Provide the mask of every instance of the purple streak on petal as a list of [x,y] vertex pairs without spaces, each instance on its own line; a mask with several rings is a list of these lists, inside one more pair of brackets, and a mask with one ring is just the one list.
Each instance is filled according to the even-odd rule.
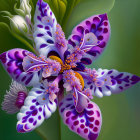
[[47,44],[42,44],[41,43],[40,48],[44,48],[47,47]]
[[[23,67],[22,62],[23,64],[23,59],[27,56],[27,52],[28,54],[29,52],[23,49],[14,49],[10,50],[0,55],[1,57],[2,62],[4,67],[12,78],[18,82],[22,84],[25,84],[26,80],[25,82],[26,77],[30,76],[29,77],[32,75],[32,79],[34,77],[34,74],[32,73],[26,73],[23,69]],[[31,79],[27,86],[30,86],[35,83]],[[36,83],[37,81],[39,77],[36,77]]]
[[82,58],[81,61],[83,64],[90,65],[92,62],[93,61],[89,58]]

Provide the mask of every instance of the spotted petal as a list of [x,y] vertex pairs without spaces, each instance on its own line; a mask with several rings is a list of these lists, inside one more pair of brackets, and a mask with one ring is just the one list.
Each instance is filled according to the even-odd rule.
[[64,123],[68,126],[70,130],[76,133],[85,139],[90,140],[96,140],[99,134],[101,128],[102,120],[101,112],[99,108],[95,103],[90,101],[84,111],[80,113],[77,112],[74,105],[72,94],[69,94],[60,102],[59,107],[60,115],[62,116]]
[[89,79],[85,78],[85,88],[90,88],[92,91],[93,95],[100,97],[106,96],[110,96],[112,92],[113,94],[115,93],[119,93],[127,89],[137,83],[140,82],[140,77],[137,76],[126,72],[118,72],[117,70],[111,69],[113,70],[102,69],[98,69],[97,71],[97,75],[98,75],[96,79],[97,80],[93,82],[92,79],[88,78]]
[[[36,49],[38,50],[39,54],[43,55],[47,57],[49,53],[56,53],[60,55],[61,58],[62,56],[62,52],[63,54],[66,49],[66,42],[63,31],[62,30],[60,25],[58,24],[57,23],[56,19],[48,4],[44,2],[42,1],[44,0],[38,0],[36,7],[36,10],[34,20],[34,35],[33,33],[35,43],[36,45]],[[59,39],[60,38],[62,39]]]
[[3,53],[0,55],[0,59],[4,67],[11,77],[16,81],[20,83],[25,85],[26,86],[31,86],[37,84],[39,81],[40,72],[30,73],[28,73],[24,72],[22,64],[23,60],[27,55],[25,54],[29,53],[28,51],[23,49],[20,49],[16,48],[18,49],[13,49]]
[[35,87],[30,91],[28,96],[25,100],[24,105],[21,109],[17,116],[18,121],[17,124],[17,131],[21,133],[29,132],[33,130],[37,127],[41,125],[45,118],[48,119],[56,109],[56,100],[55,102],[51,102],[49,99],[48,95],[44,95],[45,89],[41,84]]
[[[79,46],[86,51],[86,53],[81,60],[82,63],[87,64],[91,64],[93,60],[97,58],[103,51],[107,44],[110,36],[110,25],[107,16],[107,14],[102,14],[104,15],[96,15],[89,18],[85,20],[75,27],[72,32],[72,35],[70,36],[68,41],[69,47],[72,47]],[[82,48],[81,46],[82,44]]]

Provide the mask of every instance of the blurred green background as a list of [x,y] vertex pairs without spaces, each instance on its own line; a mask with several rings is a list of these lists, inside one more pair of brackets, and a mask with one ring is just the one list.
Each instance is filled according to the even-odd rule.
[[[111,38],[107,48],[102,55],[102,56],[98,58],[92,66],[93,67],[100,68],[98,67],[110,69],[114,68],[120,71],[124,71],[136,74],[136,75],[140,76],[140,15],[139,17],[140,11],[140,0],[116,0],[113,8],[108,14],[111,26]],[[140,84],[138,84],[123,93],[117,95],[113,95],[109,97],[106,97],[99,99],[95,97],[93,102],[96,102],[100,108],[102,112],[103,122],[101,132],[98,140],[136,140],[140,139]],[[42,136],[41,138],[36,131],[31,132],[27,134],[20,134],[16,132],[16,121],[17,123],[16,115],[7,115],[4,111],[0,110],[0,140],[8,140],[12,139],[17,140],[30,140],[28,139],[37,140],[42,140]],[[48,134],[48,137],[53,137],[47,140],[81,140],[83,139],[72,132],[61,122],[61,129],[57,132],[55,132],[55,128],[58,124],[59,119],[56,119],[57,113],[56,113],[48,120],[44,124],[50,127],[43,132]],[[10,48],[23,47],[23,44],[10,36],[8,34],[3,28],[0,28],[0,43],[1,41],[0,49],[2,50],[10,46]],[[0,66],[0,103],[2,102],[5,92],[8,88],[11,80],[3,69],[1,65]],[[87,12],[88,9],[83,9]],[[58,133],[61,132],[61,137]],[[58,137],[54,135],[58,135]],[[43,126],[40,127],[43,128]]]

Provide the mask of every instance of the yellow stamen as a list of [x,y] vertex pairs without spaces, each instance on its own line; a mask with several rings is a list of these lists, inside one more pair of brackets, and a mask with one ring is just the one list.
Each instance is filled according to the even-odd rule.
[[59,57],[55,56],[50,56],[49,58],[53,60],[55,60],[61,64],[62,66],[63,64],[63,63],[61,59]]
[[82,90],[84,87],[84,82],[83,78],[78,72],[74,72],[76,77],[79,79],[82,86]]

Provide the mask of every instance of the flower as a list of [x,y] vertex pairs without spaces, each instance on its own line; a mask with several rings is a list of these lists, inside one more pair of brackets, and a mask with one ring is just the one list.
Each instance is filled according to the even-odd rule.
[[13,31],[19,32],[20,34],[20,32],[27,33],[29,29],[27,24],[25,20],[22,16],[16,15],[11,18],[10,19],[10,25]]
[[3,11],[2,10],[3,14],[7,15],[4,17],[7,17],[10,21],[10,26],[13,32],[21,36],[23,36],[23,35],[27,37],[27,38],[32,40],[33,36],[32,38],[33,27],[31,26],[33,26],[31,22],[31,9],[32,9],[29,3],[30,0],[20,0],[20,5],[18,10],[17,6],[17,2],[14,6],[14,10],[17,14],[18,15],[13,15],[9,12],[7,11]]
[[12,81],[11,85],[10,86],[10,90],[5,92],[7,93],[4,97],[4,101],[2,103],[2,109],[8,113],[11,114],[13,114],[21,110],[19,109],[24,105],[24,101],[27,96],[28,92],[28,91],[25,86],[24,86],[20,84],[15,81]]
[[[17,116],[18,120],[17,125],[17,131],[22,133],[29,132],[40,126],[44,119],[48,119],[55,111],[58,104],[60,115],[62,116],[64,123],[68,126],[70,130],[76,133],[85,139],[93,140],[97,139],[98,135],[99,135],[102,123],[102,116],[99,107],[93,102],[91,100],[95,96],[99,97],[108,96],[115,93],[119,93],[124,90],[132,86],[140,81],[140,77],[126,72],[119,72],[113,69],[112,70],[102,69],[94,70],[96,69],[85,68],[86,65],[89,65],[102,53],[106,46],[110,36],[110,25],[106,14],[92,16],[82,22],[73,29],[72,34],[67,41],[60,25],[58,24],[56,19],[48,4],[40,0],[38,0],[34,17],[34,28],[33,37],[35,44],[35,49],[39,55],[38,56],[26,50],[16,48],[3,53],[0,55],[0,59],[4,67],[12,78],[19,83],[28,87],[34,87],[29,92]],[[64,89],[65,87],[68,94],[64,96]]]

